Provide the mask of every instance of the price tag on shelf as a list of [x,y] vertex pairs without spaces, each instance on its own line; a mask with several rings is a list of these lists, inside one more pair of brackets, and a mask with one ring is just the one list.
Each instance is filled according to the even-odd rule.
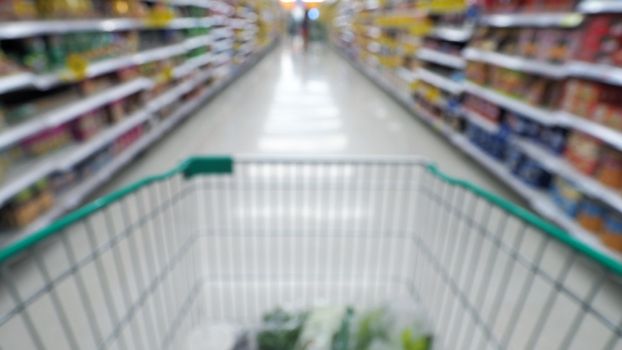
[[67,59],[67,67],[70,71],[74,78],[79,79],[84,79],[87,75],[89,62],[85,57],[80,54],[71,54]]

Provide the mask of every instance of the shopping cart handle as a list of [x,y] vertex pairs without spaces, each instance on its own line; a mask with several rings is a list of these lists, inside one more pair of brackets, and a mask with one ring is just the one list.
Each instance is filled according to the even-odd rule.
[[233,158],[230,156],[204,156],[202,157],[198,156],[196,157],[192,157],[186,160],[181,164],[180,169],[185,178],[190,178],[196,175],[205,174],[229,174],[233,173]]

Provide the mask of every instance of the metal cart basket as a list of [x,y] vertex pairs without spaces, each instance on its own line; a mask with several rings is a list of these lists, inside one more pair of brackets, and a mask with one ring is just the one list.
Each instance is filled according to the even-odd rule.
[[371,305],[405,297],[422,305],[431,321],[436,349],[622,349],[622,266],[617,258],[574,238],[527,211],[466,182],[448,177],[426,162],[412,157],[364,158],[210,157],[189,159],[171,172],[145,179],[83,207],[45,229],[0,251],[0,349],[185,349],[187,334],[212,322],[228,321],[250,326],[259,323],[261,315],[279,305],[310,305],[321,301],[342,305]]

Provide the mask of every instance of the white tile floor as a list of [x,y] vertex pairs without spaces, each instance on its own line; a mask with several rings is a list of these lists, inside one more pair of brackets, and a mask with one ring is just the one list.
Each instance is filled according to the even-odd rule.
[[421,155],[435,162],[449,174],[465,178],[518,202],[517,197],[460,152],[418,121],[394,101],[327,47],[315,46],[307,53],[286,42],[271,53],[254,68],[156,146],[104,190],[109,191],[132,182],[145,176],[167,170],[188,156],[199,154],[367,154],[379,155],[402,154]]

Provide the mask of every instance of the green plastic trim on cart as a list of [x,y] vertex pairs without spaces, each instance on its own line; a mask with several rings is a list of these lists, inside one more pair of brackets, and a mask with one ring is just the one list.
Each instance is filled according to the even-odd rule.
[[434,165],[427,165],[428,171],[445,182],[466,189],[508,212],[567,245],[577,250],[596,261],[618,275],[622,276],[622,263],[594,248],[582,242],[569,234],[564,230],[556,226],[536,215],[530,211],[514,203],[492,193],[470,182],[454,178],[442,172]]
[[[0,250],[0,263],[24,251],[30,247],[81,220],[134,192],[153,183],[165,180],[180,174],[189,179],[200,174],[231,174],[234,169],[234,159],[229,156],[212,156],[208,157],[191,157],[173,169],[165,173],[145,178],[92,202],[54,222],[49,226],[35,233]],[[622,263],[573,237],[563,230],[525,209],[511,202],[489,192],[469,182],[454,178],[442,172],[435,165],[428,165],[427,168],[429,172],[445,182],[468,190],[546,233],[565,244],[581,252],[599,263],[618,275],[622,276]]]
[[185,178],[189,178],[199,174],[229,174],[233,172],[233,158],[229,156],[211,156],[209,157],[193,157],[188,159],[170,171],[161,174],[148,177],[142,179],[121,189],[100,198],[61,218],[45,228],[38,231],[31,235],[4,248],[0,249],[0,263],[1,263],[22,252],[41,241],[55,234],[98,211],[136,191],[155,182],[162,181],[182,173]]

